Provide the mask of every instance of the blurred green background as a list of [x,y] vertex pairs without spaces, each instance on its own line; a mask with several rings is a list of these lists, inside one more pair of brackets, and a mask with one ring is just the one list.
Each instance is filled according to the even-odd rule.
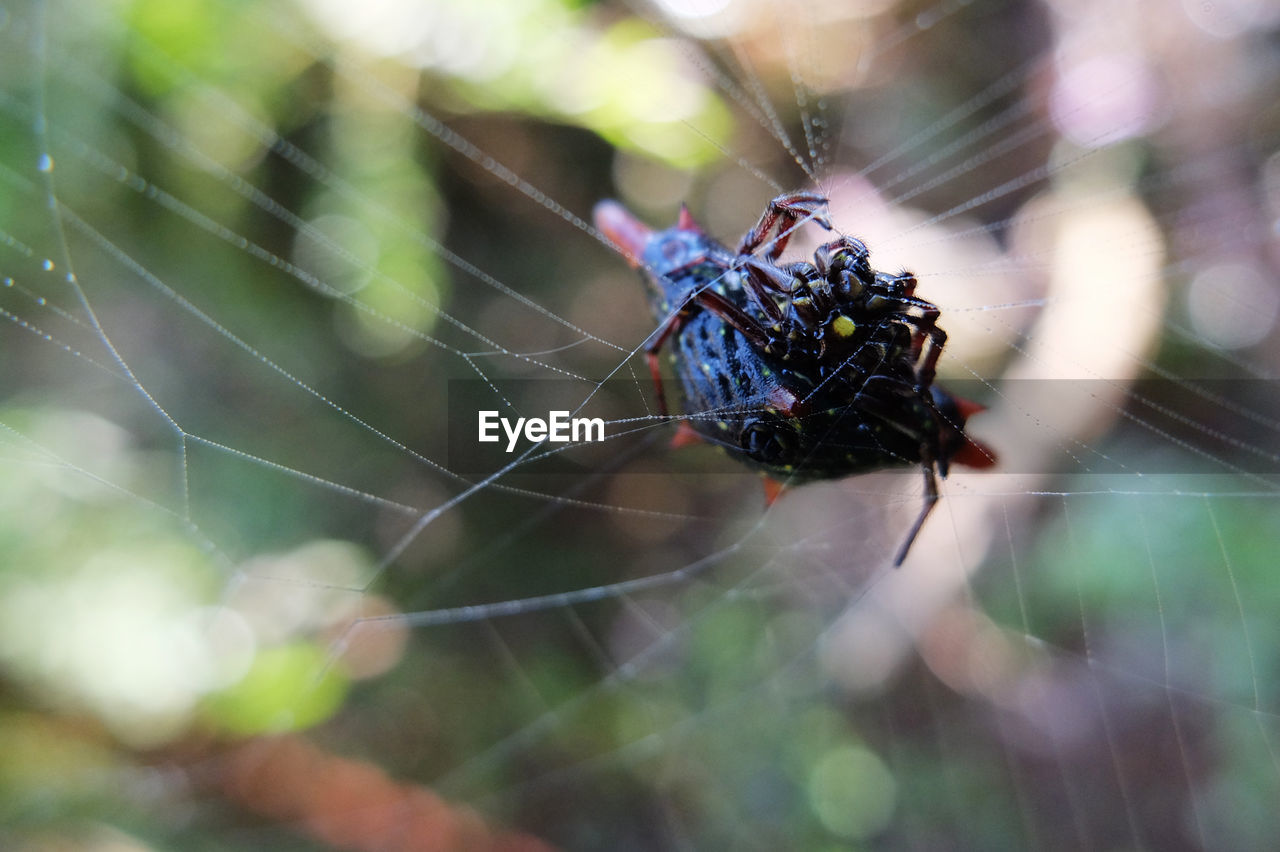
[[[5,4],[0,22],[0,447],[0,847],[19,849],[1269,848],[1280,794],[1275,464],[1276,229],[1280,203],[1274,14],[1241,3],[1112,21],[1053,2],[628,4],[527,0],[470,4],[115,0]],[[905,258],[950,319],[944,378],[989,381],[987,441],[1007,458],[1021,450],[1000,424],[1031,420],[1041,440],[1007,476],[954,477],[912,564],[892,575],[884,565],[917,508],[917,474],[800,489],[763,518],[754,474],[720,474],[700,451],[668,454],[669,430],[645,419],[643,343],[653,328],[636,275],[586,225],[594,202],[616,196],[654,225],[673,223],[680,202],[731,245],[779,190],[809,185],[808,166],[845,213],[840,228],[881,236],[886,269],[898,234],[916,234]],[[535,406],[527,379],[569,380],[595,400],[612,423],[635,423],[643,439],[627,453],[582,449],[590,474],[547,473],[533,463],[477,490],[448,463],[447,383],[479,376]],[[1000,378],[1104,379],[1116,398],[1016,407]],[[1161,403],[1126,391],[1134,377],[1158,377],[1193,414],[1186,438],[1153,427]],[[1235,397],[1197,396],[1202,378],[1241,379]],[[1190,457],[1211,473],[1176,473]]]

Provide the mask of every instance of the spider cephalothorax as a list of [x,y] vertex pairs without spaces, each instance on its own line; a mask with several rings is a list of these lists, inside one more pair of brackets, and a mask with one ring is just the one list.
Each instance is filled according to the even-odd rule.
[[933,384],[936,364],[946,341],[936,305],[915,296],[916,280],[910,273],[889,274],[873,270],[865,244],[844,235],[818,248],[811,262],[777,262],[796,226],[810,220],[829,230],[824,196],[795,192],[772,199],[756,226],[745,234],[736,253],[705,234],[684,208],[675,227],[655,233],[612,200],[600,203],[594,212],[597,225],[646,276],[652,309],[661,321],[646,350],[662,414],[667,412],[657,354],[669,339],[689,412],[682,436],[695,433],[784,481],[830,478],[908,463],[920,463],[925,475],[925,504],[894,562],[900,563],[937,498],[935,471],[945,477],[951,460],[983,467],[993,462],[993,454],[964,435],[965,421],[978,407],[950,395]]

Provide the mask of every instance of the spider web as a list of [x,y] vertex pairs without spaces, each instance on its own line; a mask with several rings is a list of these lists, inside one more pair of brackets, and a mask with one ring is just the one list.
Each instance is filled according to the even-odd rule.
[[[404,848],[550,844],[572,848],[1062,847],[1263,848],[1275,832],[1280,779],[1276,607],[1275,224],[1280,208],[1272,12],[1246,2],[1174,9],[975,2],[787,5],[496,3],[473,12],[382,3],[356,19],[327,3],[18,4],[3,10],[0,434],[3,438],[0,601],[10,796],[2,838],[17,846],[127,838],[144,848]],[[775,194],[798,187],[826,193],[837,230],[866,240],[876,269],[914,271],[949,335],[938,384],[988,405],[970,429],[1001,456],[994,472],[956,469],[904,566],[889,566],[921,503],[920,471],[909,468],[792,489],[766,509],[757,478],[704,447],[668,450],[673,425],[656,414],[643,353],[656,328],[637,278],[589,221],[594,202],[616,196],[654,226],[670,225],[682,200],[710,233],[732,246]],[[515,418],[561,409],[606,420],[606,442],[530,445],[478,462],[464,452],[481,405]],[[802,222],[787,256],[805,257],[827,234]]]

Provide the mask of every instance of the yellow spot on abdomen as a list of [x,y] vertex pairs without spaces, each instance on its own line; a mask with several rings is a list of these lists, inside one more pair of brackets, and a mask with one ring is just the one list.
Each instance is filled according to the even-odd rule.
[[847,316],[842,314],[837,316],[831,323],[831,328],[834,333],[842,338],[846,338],[852,335],[856,329],[856,324],[852,319]]

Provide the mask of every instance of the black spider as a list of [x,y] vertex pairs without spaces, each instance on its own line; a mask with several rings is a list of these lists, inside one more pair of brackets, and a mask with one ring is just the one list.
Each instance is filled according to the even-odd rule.
[[657,355],[663,345],[673,339],[675,364],[691,414],[676,437],[681,444],[695,435],[719,445],[772,476],[768,499],[776,497],[781,481],[825,479],[905,464],[921,464],[925,479],[925,503],[893,563],[900,564],[938,497],[935,472],[945,477],[951,460],[979,467],[994,463],[993,453],[964,435],[965,421],[981,407],[952,396],[933,384],[936,364],[946,342],[936,305],[915,296],[916,279],[908,273],[893,275],[873,270],[865,244],[845,235],[818,248],[812,262],[777,263],[791,233],[807,219],[829,230],[825,196],[792,192],[773,199],[755,227],[745,234],[735,254],[705,233],[683,207],[676,226],[656,233],[615,202],[603,201],[595,209],[596,224],[645,275],[653,311],[663,321],[646,350],[661,412],[667,411]]

